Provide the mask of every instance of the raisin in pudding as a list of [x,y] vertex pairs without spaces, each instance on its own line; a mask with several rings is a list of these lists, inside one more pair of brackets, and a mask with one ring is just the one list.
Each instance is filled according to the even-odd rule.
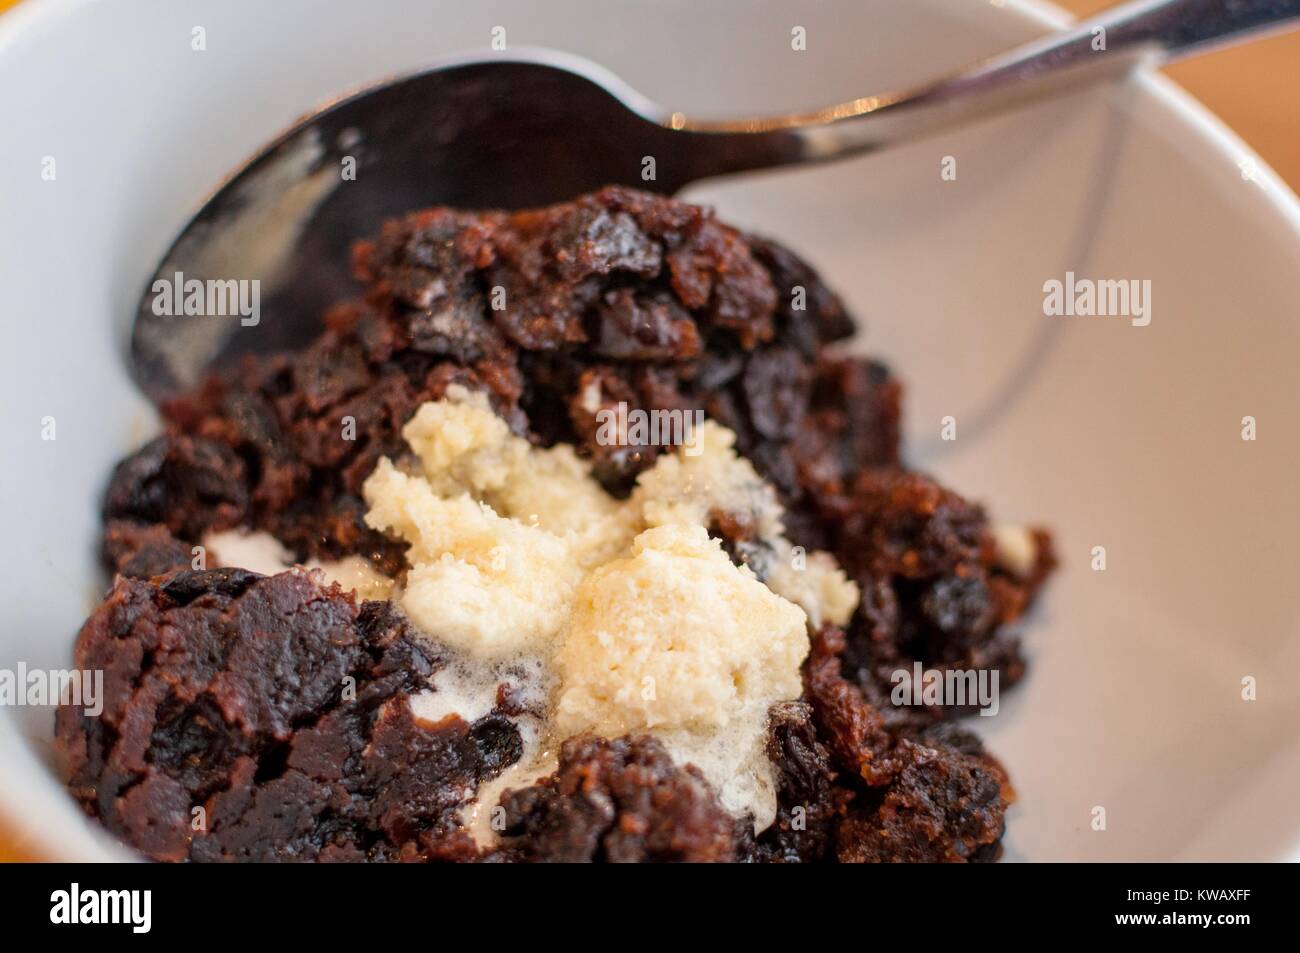
[[[114,585],[77,637],[76,666],[106,672],[103,716],[61,707],[56,730],[72,793],[111,833],[153,860],[704,861],[979,861],[997,859],[1012,789],[1006,773],[948,706],[892,704],[897,670],[992,670],[1005,689],[1025,673],[1014,628],[1054,564],[1045,532],[990,524],[983,511],[900,461],[900,385],[884,365],[835,350],[855,329],[837,297],[789,250],[720,224],[707,209],[615,187],[562,205],[518,214],[429,209],[389,223],[354,254],[363,296],[332,309],[307,352],[251,361],[164,407],[165,432],[116,467],[104,500],[103,554]],[[685,425],[638,437],[625,422],[655,413]]]

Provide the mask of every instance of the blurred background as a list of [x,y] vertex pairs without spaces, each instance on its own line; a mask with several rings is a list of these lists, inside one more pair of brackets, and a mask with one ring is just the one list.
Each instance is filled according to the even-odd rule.
[[[1246,141],[1294,189],[1300,192],[1300,31],[1203,56],[1166,70],[1168,75],[1214,112]],[[0,861],[36,859],[32,843],[17,842],[0,828]],[[1057,4],[1079,17],[1085,17],[1115,5],[1114,0],[1056,0]],[[22,3],[35,3],[41,0],[0,0],[0,14]],[[1002,5],[1006,0],[967,0],[971,3]],[[96,0],[96,2],[128,2],[128,0]]]

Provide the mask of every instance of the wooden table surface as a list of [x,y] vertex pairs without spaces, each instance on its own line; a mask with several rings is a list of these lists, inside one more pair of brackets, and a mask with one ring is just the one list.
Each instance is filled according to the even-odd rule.
[[[1295,189],[1300,192],[1300,32],[1259,40],[1241,47],[1208,54],[1165,70],[1168,74],[1226,122]],[[0,831],[0,862],[34,859],[32,839]],[[1079,16],[1088,16],[1114,4],[1108,0],[1056,0],[1059,4]],[[0,0],[0,12],[16,4],[20,0]]]

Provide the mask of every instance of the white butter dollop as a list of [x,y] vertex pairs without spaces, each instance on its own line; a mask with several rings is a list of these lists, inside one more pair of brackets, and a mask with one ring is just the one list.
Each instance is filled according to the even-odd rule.
[[647,731],[659,737],[679,763],[693,762],[718,789],[723,806],[734,812],[752,811],[758,830],[770,824],[775,812],[770,763],[763,750],[769,710],[776,702],[797,698],[801,692],[800,666],[809,649],[805,612],[765,587],[745,568],[736,567],[702,526],[674,524],[646,530],[635,538],[630,555],[595,569],[579,587],[567,636],[558,648],[555,664],[561,686],[553,724],[562,737],[588,731],[608,737]]
[[[644,731],[659,737],[679,764],[694,763],[717,790],[722,804],[737,816],[751,814],[760,830],[776,815],[774,781],[766,750],[767,715],[772,705],[801,695],[800,666],[809,649],[808,623],[846,622],[857,602],[857,590],[826,553],[802,554],[784,539],[781,508],[774,491],[734,449],[735,434],[711,421],[701,425],[691,453],[664,454],[640,478],[626,501],[608,495],[569,446],[541,449],[512,433],[481,396],[453,386],[443,400],[424,404],[402,430],[416,461],[382,461],[364,485],[368,525],[405,540],[410,569],[396,600],[416,626],[454,650],[461,665],[490,673],[511,660],[538,659],[548,688],[540,726],[530,726],[521,773],[550,758],[561,740],[586,731],[609,737]],[[734,515],[774,557],[766,584],[745,567],[735,565],[706,529],[719,512]],[[416,697],[412,709],[427,720],[456,710],[482,713],[484,701],[449,687]],[[495,801],[499,785],[479,794]]]

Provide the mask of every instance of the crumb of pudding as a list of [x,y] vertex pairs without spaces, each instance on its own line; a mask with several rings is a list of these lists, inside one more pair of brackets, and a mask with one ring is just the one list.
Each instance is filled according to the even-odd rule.
[[336,587],[298,569],[269,578],[241,570],[207,570],[147,581],[122,577],[77,637],[76,664],[105,671],[105,707],[100,717],[86,717],[78,707],[59,708],[56,739],[69,771],[71,792],[111,831],[154,860],[316,860],[473,859],[478,851],[456,820],[467,790],[519,757],[519,734],[499,712],[468,723],[452,716],[431,727],[415,720],[408,700],[444,662],[385,602],[356,603]]
[[658,740],[643,735],[611,740],[581,736],[563,743],[556,772],[535,786],[510,792],[503,801],[505,843],[500,857],[535,862],[728,862],[736,859],[735,820],[717,804],[708,785],[696,769],[678,767]]
[[829,627],[818,633],[806,673],[809,702],[832,762],[855,795],[844,804],[835,831],[834,855],[840,862],[947,862],[997,859],[1005,812],[1014,795],[1001,764],[986,754],[975,735],[942,724],[917,731],[892,731],[876,708],[867,703],[860,688],[842,678],[840,656],[844,648],[844,633]]
[[[1050,537],[1043,530],[1016,529],[1020,550],[1009,561],[983,510],[922,474],[894,468],[863,470],[850,492],[843,534],[835,553],[861,590],[862,610],[854,617],[844,662],[875,705],[899,717],[914,718],[918,710],[889,707],[890,674],[920,659],[928,669],[998,670],[1002,690],[1022,679],[1025,669],[1017,636],[1010,627],[1023,614],[1056,563]],[[923,709],[932,718],[964,713],[963,709]]]
[[[1049,535],[1032,527],[992,526],[981,508],[904,465],[899,446],[900,383],[882,363],[836,350],[855,328],[836,295],[793,252],[720,223],[709,210],[622,187],[521,213],[422,210],[390,222],[354,254],[362,295],[331,310],[319,339],[301,354],[248,361],[165,407],[166,432],[117,466],[104,499],[103,560],[121,579],[78,638],[78,656],[104,654],[131,683],[176,686],[172,697],[132,696],[101,724],[61,710],[58,739],[72,761],[72,792],[123,841],[158,859],[752,860],[786,862],[996,859],[1011,789],[1002,767],[940,707],[894,707],[889,676],[898,669],[996,669],[1006,690],[1025,673],[1015,626],[1055,565]],[[278,704],[313,682],[298,673],[341,663],[358,685],[357,699],[312,696],[286,739],[215,703],[237,676],[206,682],[168,667],[242,647],[256,629],[294,634],[259,685]],[[705,415],[694,456],[667,441],[604,440],[600,416],[636,411]],[[270,577],[238,586],[192,570],[197,553],[216,567],[262,559]],[[730,762],[685,744],[676,711],[692,711],[693,734],[731,739]],[[307,723],[330,732],[319,757],[305,770],[288,759]],[[223,824],[201,837],[182,838],[177,812],[200,806]],[[727,789],[724,763],[752,784],[742,797]],[[313,635],[315,620],[337,620],[339,642]],[[161,637],[174,641],[175,656],[144,651]]]

